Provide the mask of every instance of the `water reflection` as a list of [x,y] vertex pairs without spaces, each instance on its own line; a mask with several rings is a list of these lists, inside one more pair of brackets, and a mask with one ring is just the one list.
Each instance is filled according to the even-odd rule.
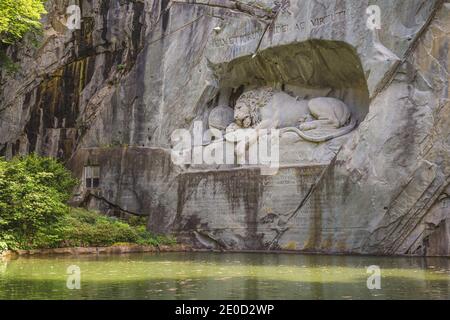
[[[166,253],[168,254],[142,254],[111,256],[49,257],[22,258],[5,263],[0,262],[0,299],[204,299],[421,299],[450,299],[450,258],[403,258],[266,254]],[[368,290],[366,284],[367,277],[366,268],[371,265],[379,265],[382,271],[382,290]],[[81,269],[81,290],[70,290],[66,288],[67,275],[66,270],[69,265],[78,265]]]

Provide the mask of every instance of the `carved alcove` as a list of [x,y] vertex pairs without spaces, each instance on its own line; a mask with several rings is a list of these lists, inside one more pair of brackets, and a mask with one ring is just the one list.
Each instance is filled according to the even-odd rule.
[[[215,105],[226,105],[233,108],[244,93],[262,88],[269,88],[275,92],[282,92],[299,101],[309,101],[315,98],[322,97],[335,98],[345,103],[351,113],[351,118],[358,124],[362,122],[368,112],[369,96],[367,85],[360,60],[355,49],[351,46],[343,42],[319,40],[310,40],[304,42],[274,47],[258,52],[258,54],[241,57],[229,62],[210,66],[218,82],[220,88]],[[313,143],[299,139],[293,135],[283,140],[281,144],[282,164],[302,164],[327,163],[332,157],[337,149],[348,139],[349,135],[345,135],[323,143]]]
[[243,91],[253,88],[270,85],[290,93],[296,96],[311,98],[325,95],[338,98],[345,102],[351,109],[355,117],[360,121],[364,118],[368,111],[369,95],[365,78],[360,60],[354,48],[343,42],[319,40],[309,40],[309,41],[270,48],[259,52],[255,57],[247,56],[236,59],[228,63],[212,66],[214,73],[218,78],[222,93],[227,94],[231,88],[230,102],[231,106]]

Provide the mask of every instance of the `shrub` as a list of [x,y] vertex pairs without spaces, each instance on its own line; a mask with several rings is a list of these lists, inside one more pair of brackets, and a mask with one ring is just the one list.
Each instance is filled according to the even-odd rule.
[[42,245],[43,243],[56,244],[59,240],[59,230],[62,218],[68,213],[68,208],[65,202],[69,199],[72,188],[78,183],[63,166],[55,160],[32,155],[27,157],[18,157],[9,162],[0,158],[0,240],[5,242],[11,247],[30,248]]
[[95,246],[109,246],[118,244],[131,243],[146,245],[175,244],[175,240],[162,236],[155,236],[146,230],[145,225],[134,226],[115,218],[107,217],[98,213],[77,208],[70,209],[70,214],[65,218],[64,239],[60,246],[76,247]]
[[4,241],[0,241],[0,253],[1,253],[9,249],[8,246],[8,244]]

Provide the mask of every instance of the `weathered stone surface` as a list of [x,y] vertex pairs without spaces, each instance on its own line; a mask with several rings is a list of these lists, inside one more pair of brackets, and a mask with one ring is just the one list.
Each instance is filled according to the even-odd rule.
[[[199,247],[222,249],[283,249],[332,253],[448,255],[449,249],[450,95],[449,82],[450,2],[440,0],[381,0],[376,2],[382,13],[381,30],[368,30],[366,10],[372,0],[283,1],[279,14],[272,0],[259,1],[259,6],[244,6],[244,12],[228,9],[236,3],[224,0],[221,7],[214,7],[202,1],[193,2],[148,0],[142,1],[80,1],[83,18],[81,30],[72,33],[64,27],[67,2],[49,0],[43,43],[39,48],[10,48],[9,53],[20,63],[21,71],[13,77],[2,71],[0,101],[0,155],[36,152],[62,158],[81,179],[84,165],[99,165],[101,169],[101,190],[89,198],[82,186],[75,200],[88,206],[150,215],[149,228],[154,232],[173,233]],[[281,139],[280,154],[281,167],[277,176],[261,176],[258,168],[240,166],[175,166],[170,159],[170,136],[174,130],[184,128],[192,130],[194,121],[202,121],[207,129],[210,111],[219,105],[234,107],[242,93],[268,86],[296,98],[309,100],[318,97],[335,97],[347,105],[359,126],[349,134],[323,143],[300,141],[291,133]],[[274,16],[276,21],[265,31],[267,24]]]
[[209,115],[208,122],[209,127],[212,128],[225,131],[226,128],[233,122],[234,118],[234,111],[231,107],[225,106],[222,105],[217,107],[212,110],[211,111]]
[[135,245],[116,245],[118,246],[100,247],[78,247],[66,248],[44,249],[27,250],[9,251],[7,255],[14,256],[14,255],[21,256],[29,256],[36,255],[40,256],[45,255],[81,255],[118,254],[141,253],[174,252],[184,252],[193,251],[190,247],[183,245],[174,245],[170,246],[166,245],[162,245],[157,247],[153,246]]
[[142,49],[145,24],[144,3],[137,1],[81,1],[82,23],[81,30],[70,31],[65,25],[67,18],[65,14],[67,8],[72,2],[67,0],[59,1],[50,0],[45,4],[50,13],[44,19],[44,36],[39,47],[10,48],[10,53],[20,64],[20,71],[12,77],[2,71],[0,131],[0,153],[8,155],[20,153],[36,152],[66,159],[70,157],[98,112],[101,105],[109,102],[122,76],[134,66],[138,52]]

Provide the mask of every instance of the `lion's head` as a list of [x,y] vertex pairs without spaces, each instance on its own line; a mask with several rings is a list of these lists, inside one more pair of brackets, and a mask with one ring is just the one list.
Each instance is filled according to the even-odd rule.
[[272,88],[259,88],[257,89],[251,90],[244,93],[238,98],[234,111],[234,115],[235,123],[239,126],[243,128],[248,128],[252,127],[256,125],[260,122],[260,115],[259,108],[266,106],[273,97],[274,93]]

